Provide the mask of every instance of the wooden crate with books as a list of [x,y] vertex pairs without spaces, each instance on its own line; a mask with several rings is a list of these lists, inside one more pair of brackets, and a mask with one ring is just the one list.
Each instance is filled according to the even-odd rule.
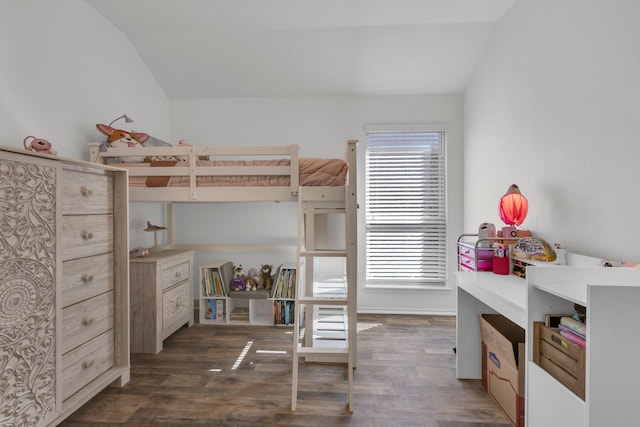
[[580,334],[581,325],[570,317],[562,317],[557,328],[546,326],[544,322],[534,322],[534,350],[533,361],[575,394],[581,399],[585,401],[585,358],[586,334]]

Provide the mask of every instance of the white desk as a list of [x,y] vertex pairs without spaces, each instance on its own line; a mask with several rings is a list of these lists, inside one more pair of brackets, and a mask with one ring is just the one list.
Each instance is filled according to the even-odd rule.
[[[526,353],[526,426],[531,427],[563,427],[568,425],[581,427],[624,426],[637,425],[637,403],[640,396],[640,372],[633,355],[640,354],[640,340],[635,339],[636,325],[640,324],[640,313],[637,309],[637,303],[640,299],[640,268],[598,268],[598,259],[572,254],[567,259],[570,267],[552,266],[528,269],[526,280],[512,275],[503,276],[488,272],[457,272],[457,378],[481,379],[481,338],[478,316],[483,313],[499,313],[525,329]],[[532,324],[536,321],[542,321],[547,313],[563,314],[571,311],[575,302],[585,306],[587,311],[586,399],[581,399],[533,362]]]
[[491,272],[457,272],[457,340],[456,344],[457,362],[457,378],[481,379],[481,339],[479,321],[479,315],[485,313],[500,313],[526,330],[527,318],[526,304],[527,296],[527,284],[526,280],[513,275],[498,275]]

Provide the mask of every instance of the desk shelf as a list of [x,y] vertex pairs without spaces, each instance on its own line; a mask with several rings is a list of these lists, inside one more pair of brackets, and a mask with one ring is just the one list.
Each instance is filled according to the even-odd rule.
[[[568,266],[551,265],[542,267],[528,267],[526,280],[509,274],[504,276],[486,272],[457,272],[457,378],[481,378],[481,339],[478,316],[484,313],[502,314],[525,329],[526,359],[526,374],[525,411],[527,427],[581,426],[592,427],[607,425],[624,426],[637,424],[637,400],[640,395],[640,370],[635,363],[634,355],[640,354],[640,340],[636,339],[636,328],[640,323],[640,310],[636,309],[640,297],[640,269],[597,267],[599,259],[567,253]],[[546,314],[562,314],[574,312],[574,303],[586,307],[587,315],[586,380],[585,401],[581,399],[533,362],[533,322],[544,321]]]

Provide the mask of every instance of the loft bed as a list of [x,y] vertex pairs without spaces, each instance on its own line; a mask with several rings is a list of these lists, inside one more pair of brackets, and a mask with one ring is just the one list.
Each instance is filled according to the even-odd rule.
[[[309,159],[300,157],[298,145],[254,147],[157,147],[111,148],[101,151],[101,143],[90,143],[90,161],[100,163],[109,163],[129,170],[129,200],[135,202],[162,202],[167,203],[169,227],[173,229],[171,207],[173,202],[253,202],[264,201],[289,202],[298,207],[297,250],[298,268],[302,266],[299,259],[304,259],[304,270],[297,275],[303,282],[298,289],[306,296],[302,299],[296,298],[296,304],[312,304],[313,316],[305,316],[304,325],[306,332],[294,348],[308,346],[307,351],[293,350],[296,367],[299,354],[308,361],[326,361],[347,363],[349,374],[349,408],[353,403],[352,370],[355,366],[356,353],[357,233],[357,140],[348,140],[344,159]],[[321,301],[326,290],[314,282],[312,257],[332,255],[328,252],[341,252],[346,260],[346,273],[341,295],[333,295],[336,288],[332,283],[332,293]],[[345,251],[324,251],[316,246],[317,236],[314,215],[338,211],[345,212]],[[338,331],[335,325],[329,328],[329,339],[315,339],[323,333],[315,326],[323,321],[323,316],[331,322],[337,317],[343,320],[344,344],[339,344],[333,337]],[[315,315],[324,309],[333,310],[341,299],[338,317],[333,312],[329,316]],[[295,410],[295,394],[297,390],[297,368],[295,368],[292,406]],[[149,160],[139,163],[125,161],[134,157]],[[322,175],[329,180],[318,179],[318,174]],[[296,332],[299,325],[296,319]]]
[[[355,166],[357,141],[348,141],[345,159],[300,158],[298,145],[254,147],[193,147],[189,146],[163,147],[109,148],[101,152],[101,143],[90,143],[90,161],[125,168],[129,170],[129,201],[162,202],[215,202],[256,201],[297,201],[299,186],[305,186],[305,199],[345,201],[345,187],[356,182]],[[145,159],[141,162],[127,161],[130,159]]]

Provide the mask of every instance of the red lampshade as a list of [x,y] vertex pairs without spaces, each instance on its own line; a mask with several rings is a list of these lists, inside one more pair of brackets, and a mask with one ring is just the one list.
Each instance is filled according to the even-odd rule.
[[519,188],[516,184],[512,184],[505,195],[501,197],[499,205],[499,212],[501,220],[506,224],[510,226],[516,226],[521,225],[524,221],[528,212],[528,201],[520,192]]

